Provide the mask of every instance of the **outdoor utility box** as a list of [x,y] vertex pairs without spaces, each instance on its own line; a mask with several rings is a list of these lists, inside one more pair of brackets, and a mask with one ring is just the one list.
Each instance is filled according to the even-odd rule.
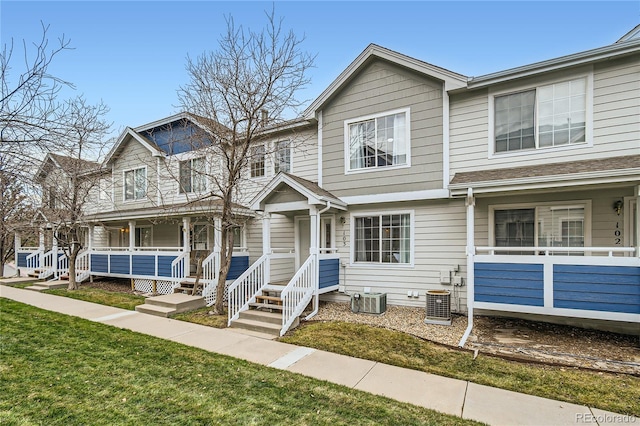
[[351,295],[351,308],[352,312],[357,313],[381,314],[386,311],[386,293],[366,293],[364,294],[356,293]]

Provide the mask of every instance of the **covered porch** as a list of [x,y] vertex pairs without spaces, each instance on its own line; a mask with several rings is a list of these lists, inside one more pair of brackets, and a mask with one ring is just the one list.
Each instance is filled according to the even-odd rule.
[[[622,331],[636,328],[640,320],[640,221],[638,213],[640,190],[638,175],[633,173],[599,182],[594,179],[570,180],[562,174],[552,182],[547,178],[545,190],[534,182],[513,184],[509,179],[480,182],[471,181],[455,185],[454,194],[466,194],[467,225],[467,306],[470,318],[470,326],[462,340],[461,346],[471,332],[473,313],[479,311],[509,313],[544,321],[563,318],[562,322],[581,324],[580,319],[597,320]],[[523,173],[517,169],[509,169],[503,176]],[[462,175],[459,179],[471,177]]]
[[346,205],[340,200],[310,181],[285,173],[280,173],[253,199],[252,208],[262,213],[262,256],[247,269],[229,288],[229,325],[241,321],[242,314],[252,308],[266,308],[280,312],[282,317],[276,333],[282,335],[292,326],[310,303],[314,301],[314,310],[308,317],[315,315],[318,308],[318,298],[320,294],[336,290],[339,286],[340,261],[335,246],[335,212],[346,210]]

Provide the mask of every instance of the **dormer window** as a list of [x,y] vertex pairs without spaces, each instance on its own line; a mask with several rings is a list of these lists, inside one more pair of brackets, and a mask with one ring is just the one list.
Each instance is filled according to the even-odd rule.
[[345,145],[346,167],[347,172],[372,170],[393,167],[410,165],[409,108],[345,121]]
[[125,201],[141,200],[146,197],[146,189],[147,184],[146,179],[146,167],[130,170],[124,172],[124,197]]

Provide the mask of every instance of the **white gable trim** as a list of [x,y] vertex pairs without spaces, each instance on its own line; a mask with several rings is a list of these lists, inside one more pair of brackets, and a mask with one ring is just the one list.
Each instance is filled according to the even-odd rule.
[[278,173],[254,198],[250,204],[250,208],[258,211],[263,209],[262,205],[265,199],[275,191],[280,184],[283,183],[289,186],[307,199],[309,205],[318,204],[324,205],[331,201],[332,207],[339,208],[346,208],[346,205],[343,201],[336,198],[328,198],[315,193],[303,186],[293,179],[283,173]]
[[126,128],[119,138],[115,145],[112,148],[107,155],[104,161],[105,165],[110,163],[115,155],[123,146],[127,140],[127,136],[129,136],[135,140],[148,150],[154,156],[164,156],[165,154],[160,150],[150,144],[135,131],[131,127],[126,127]]

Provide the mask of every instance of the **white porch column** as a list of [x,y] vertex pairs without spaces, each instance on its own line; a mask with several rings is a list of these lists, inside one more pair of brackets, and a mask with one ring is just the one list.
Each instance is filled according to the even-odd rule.
[[[635,227],[635,247],[636,251],[635,253],[637,257],[640,257],[640,185],[635,187],[636,208]],[[633,217],[630,219],[633,220]]]
[[18,232],[17,231],[14,235],[14,252],[17,253],[17,251],[21,249],[21,234]]
[[[310,244],[309,253],[317,255],[319,252],[319,243],[320,225],[320,221],[319,217],[318,210],[314,205],[309,208],[310,220]],[[301,262],[303,261],[301,258]]]
[[190,217],[183,217],[183,225],[182,229],[183,235],[183,251],[186,252],[190,251],[191,244],[190,237],[191,236],[190,229]]
[[471,332],[473,327],[474,288],[474,267],[475,245],[475,226],[474,217],[475,199],[472,188],[468,188],[466,200],[466,214],[467,236],[467,244],[466,248],[467,260],[467,298],[468,320],[468,325],[463,336],[459,342],[459,346],[463,347]]
[[135,247],[135,229],[136,221],[132,220],[128,222],[129,232],[129,251],[134,251]]
[[267,254],[271,253],[271,236],[270,227],[271,213],[265,212],[263,213],[262,228],[263,250],[263,254]]
[[87,244],[87,248],[89,251],[93,249],[94,233],[95,225],[91,224],[89,226],[88,240]]
[[220,253],[221,249],[221,238],[222,222],[221,218],[217,217],[214,219],[214,223],[213,246],[213,252],[218,253]]
[[39,228],[39,250],[44,251],[45,247],[45,239],[44,230],[43,228]]

